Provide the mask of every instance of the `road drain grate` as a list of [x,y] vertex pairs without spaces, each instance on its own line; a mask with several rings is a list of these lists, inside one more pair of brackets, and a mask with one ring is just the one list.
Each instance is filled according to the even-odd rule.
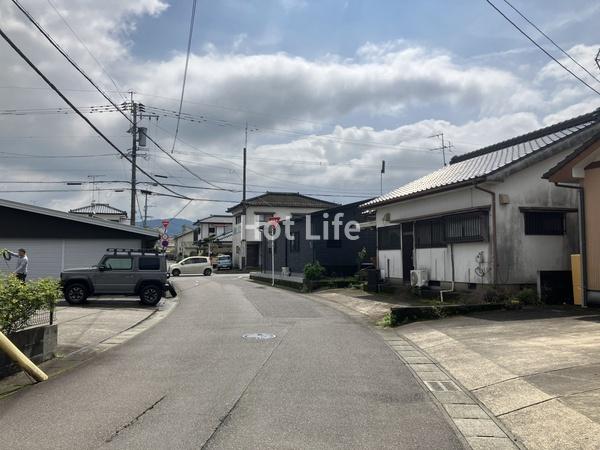
[[246,340],[255,341],[264,341],[273,339],[277,336],[274,334],[257,332],[259,333],[247,333],[242,335],[242,338]]
[[452,381],[424,381],[424,382],[430,390],[430,391],[434,392],[455,391],[459,390],[458,386]]

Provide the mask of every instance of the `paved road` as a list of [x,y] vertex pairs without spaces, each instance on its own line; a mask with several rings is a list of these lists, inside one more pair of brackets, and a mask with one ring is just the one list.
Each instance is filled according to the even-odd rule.
[[[366,448],[439,449],[463,448],[461,442],[434,403],[378,335],[337,311],[298,294],[257,285],[233,275],[179,279],[180,304],[172,314],[153,328],[121,346],[102,354],[91,362],[0,401],[0,447],[14,449],[52,448],[59,449],[113,448],[118,449],[192,449],[207,448],[230,449],[281,448],[298,449]],[[252,332],[274,333],[277,337],[270,341],[255,342],[242,339],[242,334]]]

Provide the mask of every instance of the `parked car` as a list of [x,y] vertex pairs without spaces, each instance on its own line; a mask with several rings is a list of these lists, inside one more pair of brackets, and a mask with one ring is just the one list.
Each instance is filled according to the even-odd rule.
[[61,272],[61,282],[66,302],[73,304],[80,304],[85,302],[89,296],[114,295],[139,295],[141,303],[147,305],[156,305],[169,287],[167,279],[168,275],[165,255],[152,250],[120,249],[107,249],[107,253],[102,257],[97,265],[91,267],[67,269]]
[[226,269],[231,270],[233,266],[232,265],[232,259],[230,255],[219,255],[217,261],[217,269],[222,270]]
[[202,274],[206,276],[210,276],[213,270],[212,265],[208,257],[197,256],[193,256],[184,259],[179,262],[175,263],[170,266],[170,273],[174,276],[178,276],[184,274]]

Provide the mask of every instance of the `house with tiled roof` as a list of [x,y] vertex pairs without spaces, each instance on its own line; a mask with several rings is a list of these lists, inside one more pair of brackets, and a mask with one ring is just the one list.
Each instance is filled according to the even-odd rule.
[[578,252],[578,200],[576,191],[558,187],[541,179],[542,175],[600,131],[600,109],[591,113],[558,123],[451,159],[449,165],[363,204],[363,208],[376,211],[378,234],[378,264],[385,277],[393,281],[410,283],[412,270],[418,270],[423,284],[433,286],[475,288],[482,285],[536,285],[544,287],[544,283],[570,279],[570,254]]
[[111,206],[106,203],[100,203],[92,202],[91,204],[70,210],[68,213],[75,214],[107,220],[119,223],[127,223],[128,219],[127,212]]
[[321,210],[333,207],[338,204],[297,193],[289,192],[267,192],[258,196],[246,200],[228,209],[227,212],[232,214],[233,219],[232,249],[234,266],[242,268],[249,267],[259,267],[261,259],[260,248],[261,238],[260,227],[266,223],[270,217],[277,216],[283,220],[306,215]]

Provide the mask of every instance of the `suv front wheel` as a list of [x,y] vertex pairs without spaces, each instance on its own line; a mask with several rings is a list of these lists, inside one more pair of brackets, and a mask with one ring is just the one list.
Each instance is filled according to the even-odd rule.
[[210,276],[212,273],[212,269],[208,268],[206,268],[203,273],[204,276]]
[[64,291],[65,300],[70,304],[81,304],[85,302],[88,296],[88,290],[86,286],[82,283],[72,283],[67,285]]
[[154,306],[159,302],[162,297],[163,293],[161,288],[157,285],[153,284],[149,284],[142,287],[139,294],[141,303],[145,305]]

